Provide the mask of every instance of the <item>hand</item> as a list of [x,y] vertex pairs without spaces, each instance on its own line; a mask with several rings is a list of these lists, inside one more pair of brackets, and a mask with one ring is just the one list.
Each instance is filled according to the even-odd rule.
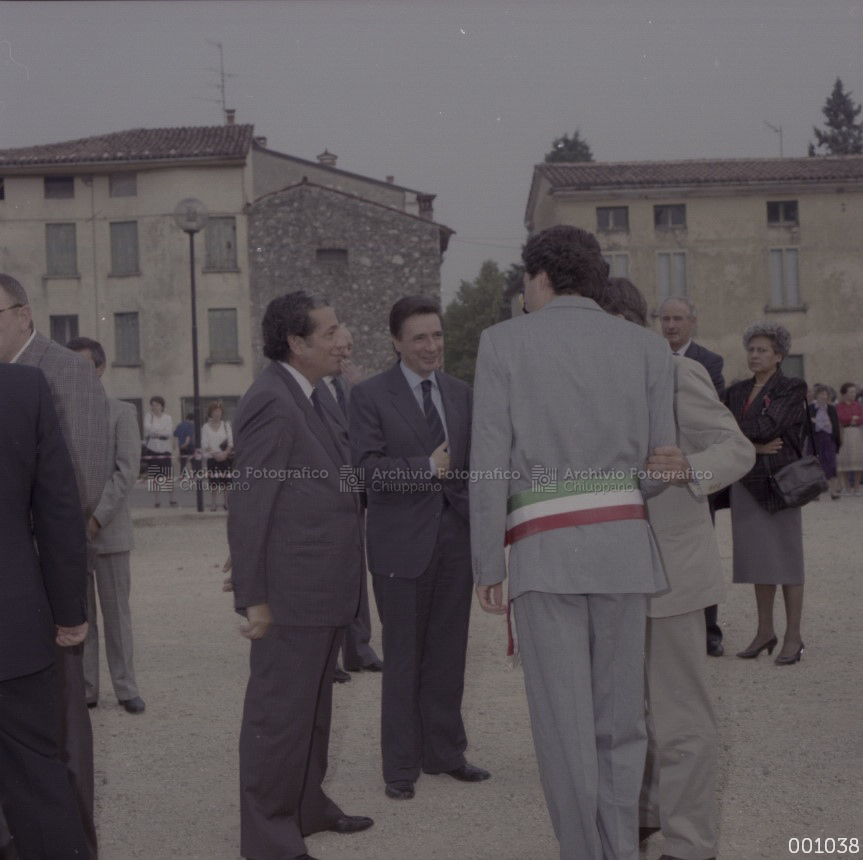
[[435,467],[436,472],[436,477],[441,478],[445,477],[446,472],[449,471],[450,464],[449,445],[448,441],[444,441],[441,445],[432,452],[431,459]]
[[781,437],[777,437],[777,438],[766,443],[754,444],[756,454],[763,454],[772,455],[778,453],[781,449],[783,445]]
[[858,415],[854,414],[856,415],[852,415],[851,420],[851,422],[850,422],[852,426],[856,425],[859,423],[859,419]]
[[491,585],[477,585],[475,590],[481,607],[484,611],[493,614],[501,615],[506,613],[506,606],[503,600],[503,593],[502,582]]
[[214,454],[213,458],[218,462],[224,462],[227,458],[228,455],[226,451],[219,450]]
[[652,477],[658,477],[664,482],[676,485],[684,485],[690,482],[692,478],[692,470],[687,458],[677,446],[661,446],[654,449],[647,461],[646,468]]
[[232,569],[232,556],[229,554],[224,563],[222,570],[223,573],[230,573],[223,581],[222,588],[222,592],[233,592],[233,580],[230,572]]
[[347,385],[352,387],[364,379],[364,373],[363,369],[355,364],[352,359],[342,359],[341,364],[341,376]]
[[264,638],[273,622],[272,616],[267,603],[246,607],[247,621],[240,628],[241,635],[251,640]]
[[88,539],[92,540],[98,534],[101,529],[101,525],[95,517],[91,516],[88,521],[87,526],[87,531]]
[[56,644],[61,647],[71,647],[80,644],[85,640],[88,628],[88,623],[84,622],[83,624],[72,627],[66,627],[59,625],[56,626]]

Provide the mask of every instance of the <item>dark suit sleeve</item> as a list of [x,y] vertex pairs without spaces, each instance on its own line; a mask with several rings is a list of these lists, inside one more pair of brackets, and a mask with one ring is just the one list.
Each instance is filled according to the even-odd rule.
[[711,364],[707,367],[711,380],[718,395],[721,399],[725,390],[725,383],[723,374],[724,360],[722,357],[716,354],[712,354]]
[[783,379],[782,384],[769,390],[764,398],[770,401],[759,408],[759,404],[754,404],[738,419],[742,432],[755,444],[768,442],[802,425],[807,420],[805,411],[806,383],[800,379]]
[[31,506],[34,535],[38,549],[42,576],[55,623],[67,627],[78,626],[86,621],[86,583],[87,565],[85,525],[80,506],[73,466],[63,436],[47,382],[40,373],[39,382],[39,417],[37,431],[38,450]]

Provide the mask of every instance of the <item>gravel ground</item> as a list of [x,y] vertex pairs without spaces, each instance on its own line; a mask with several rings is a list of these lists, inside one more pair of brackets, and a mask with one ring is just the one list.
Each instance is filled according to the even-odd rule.
[[[239,636],[229,596],[221,593],[221,565],[226,554],[225,513],[196,514],[189,507],[152,509],[139,486],[134,511],[137,547],[132,558],[137,676],[147,712],[131,717],[113,699],[103,659],[102,698],[92,714],[95,735],[97,811],[102,860],[186,858],[238,860],[239,834],[237,742],[247,670],[247,642]],[[718,791],[721,860],[790,859],[789,838],[819,838],[823,849],[825,838],[863,838],[861,718],[861,597],[860,526],[863,521],[863,498],[825,499],[804,509],[807,588],[804,612],[804,660],[798,665],[780,668],[764,655],[754,662],[735,659],[732,654],[749,643],[755,628],[754,597],[750,586],[730,586],[720,613],[728,656],[710,660],[721,739]],[[475,860],[556,860],[558,855],[536,771],[521,672],[506,670],[504,622],[473,609],[464,709],[470,744],[468,759],[493,771],[492,779],[479,785],[464,785],[444,776],[422,776],[414,801],[396,803],[383,795],[378,749],[379,675],[364,673],[336,687],[327,792],[349,813],[373,816],[375,827],[357,835],[319,834],[307,840],[310,853],[326,860],[469,858]],[[719,512],[717,527],[726,575],[730,584],[730,526],[727,512]],[[655,836],[642,850],[639,860],[657,860],[662,840]],[[373,610],[374,642],[380,653],[379,626]]]

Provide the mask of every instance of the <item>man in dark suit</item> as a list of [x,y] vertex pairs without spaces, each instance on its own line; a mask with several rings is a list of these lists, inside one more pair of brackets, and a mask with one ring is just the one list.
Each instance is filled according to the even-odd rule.
[[[381,672],[383,668],[382,662],[370,645],[371,631],[371,622],[367,588],[365,566],[361,578],[361,596],[359,612],[345,630],[341,651],[344,669],[337,664],[333,681],[342,683],[351,680],[350,672],[364,671]],[[334,425],[344,446],[348,449],[348,410],[350,398],[350,389],[344,378],[346,366],[350,361],[353,345],[350,333],[342,323],[337,330],[336,338],[341,354],[339,371],[335,374],[325,376],[316,385],[323,409]]]
[[410,799],[420,772],[447,774],[462,781],[475,782],[489,778],[489,772],[468,763],[464,757],[467,741],[461,713],[472,579],[468,519],[468,471],[472,400],[468,385],[441,372],[443,335],[438,304],[425,296],[401,298],[391,309],[389,323],[393,346],[400,359],[391,369],[353,387],[350,414],[350,436],[354,466],[361,470],[368,501],[367,522],[368,559],[382,628],[385,665],[383,676],[381,741],[386,795],[396,799]]
[[[108,404],[106,395],[90,362],[36,331],[26,293],[21,284],[10,276],[0,273],[0,306],[6,309],[0,318],[0,363],[14,363],[39,367],[46,377],[65,442],[72,460],[84,524],[88,522],[99,501],[110,474],[108,451]],[[98,857],[94,819],[94,782],[92,729],[85,701],[83,662],[83,645],[61,649],[58,653],[58,676],[62,700],[64,704],[61,734],[61,750],[72,774],[91,857]],[[92,545],[88,541],[88,569],[93,569],[95,557]]]
[[[88,847],[67,768],[60,758],[57,706],[56,648],[79,646],[86,634],[86,540],[73,469],[44,375],[39,369],[1,364],[0,373],[0,481],[0,547],[0,691],[0,799],[13,841],[0,838],[0,858],[88,857]],[[0,327],[0,350],[6,334]],[[5,304],[0,305],[0,320],[5,314]]]
[[[660,307],[659,312],[662,333],[668,342],[674,355],[681,355],[699,362],[708,372],[717,394],[721,401],[725,388],[723,373],[724,359],[719,355],[694,342],[692,338],[697,324],[697,314],[695,305],[685,297],[675,296],[665,300]],[[706,649],[709,656],[720,657],[724,655],[723,634],[718,622],[718,605],[715,604],[704,608],[706,627]],[[711,497],[710,501],[711,519],[715,514]]]
[[335,338],[338,323],[334,312],[323,299],[299,291],[272,300],[262,320],[264,355],[272,361],[241,399],[234,421],[237,478],[229,507],[228,526],[235,608],[247,618],[241,633],[251,640],[250,669],[240,740],[241,852],[254,860],[309,859],[303,837],[326,829],[347,834],[372,826],[371,818],[346,815],[321,789],[327,766],[332,700],[332,677],[344,629],[358,613],[363,553],[359,495],[341,491],[340,472],[348,463],[348,452],[328,425],[314,387],[323,376],[337,372],[341,353]]

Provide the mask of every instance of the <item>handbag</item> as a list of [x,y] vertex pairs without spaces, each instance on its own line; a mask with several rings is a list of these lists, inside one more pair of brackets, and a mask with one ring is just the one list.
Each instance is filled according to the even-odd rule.
[[[789,507],[800,507],[819,497],[829,486],[823,470],[816,456],[812,454],[803,456],[770,475],[770,485],[779,498]],[[806,423],[809,433],[809,439],[814,452],[815,443],[809,415],[808,405],[804,404],[805,408]]]

